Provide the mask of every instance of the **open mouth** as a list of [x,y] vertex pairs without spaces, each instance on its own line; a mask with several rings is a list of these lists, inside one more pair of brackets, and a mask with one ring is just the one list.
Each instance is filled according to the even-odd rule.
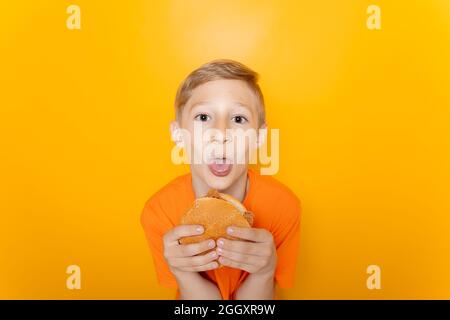
[[232,163],[229,159],[225,158],[214,158],[208,165],[208,167],[212,174],[216,176],[222,177],[228,175],[231,171],[232,167]]

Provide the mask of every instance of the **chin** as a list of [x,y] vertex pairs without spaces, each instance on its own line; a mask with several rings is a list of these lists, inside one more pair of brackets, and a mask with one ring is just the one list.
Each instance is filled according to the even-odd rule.
[[227,176],[221,177],[216,176],[210,172],[208,168],[206,168],[207,172],[205,172],[205,182],[210,188],[215,189],[220,191],[228,189],[233,183],[235,180],[233,172],[230,172]]

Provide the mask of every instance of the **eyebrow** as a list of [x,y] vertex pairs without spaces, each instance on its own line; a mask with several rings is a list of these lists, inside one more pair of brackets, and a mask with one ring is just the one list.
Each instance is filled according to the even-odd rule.
[[246,108],[247,109],[250,111],[252,111],[250,107],[248,105],[235,101],[237,102],[234,102],[235,105]]
[[[202,105],[207,105],[211,103],[207,101],[199,101],[190,106],[190,110],[191,110],[196,107]],[[251,108],[247,105],[237,101],[233,101],[233,104],[240,107],[243,107],[251,111]]]
[[196,107],[200,105],[206,105],[210,103],[206,101],[200,101],[198,102],[197,102],[194,104],[190,106],[190,110],[191,110]]

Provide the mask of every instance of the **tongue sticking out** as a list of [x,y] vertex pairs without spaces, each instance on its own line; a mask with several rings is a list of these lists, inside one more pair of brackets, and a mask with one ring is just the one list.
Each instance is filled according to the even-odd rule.
[[231,170],[232,166],[233,165],[229,163],[225,163],[215,162],[208,165],[209,168],[212,173],[217,176],[225,176],[229,174]]

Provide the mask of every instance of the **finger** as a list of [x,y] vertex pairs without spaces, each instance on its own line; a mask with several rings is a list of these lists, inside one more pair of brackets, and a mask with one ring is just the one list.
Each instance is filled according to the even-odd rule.
[[248,272],[251,273],[255,272],[256,268],[253,266],[239,262],[232,260],[228,258],[223,257],[219,257],[218,261],[219,261],[220,264],[233,268],[240,269]]
[[261,228],[245,228],[233,226],[227,228],[227,233],[232,236],[239,238],[256,242],[266,242],[273,241],[272,234],[266,230]]
[[223,238],[219,238],[217,242],[217,247],[220,248],[235,252],[240,253],[257,256],[268,256],[272,253],[266,243],[261,243],[244,241],[236,240],[231,240]]
[[218,256],[216,251],[215,250],[206,254],[197,256],[190,257],[176,258],[172,258],[170,261],[171,266],[178,268],[183,267],[195,267],[207,264],[217,259]]
[[183,271],[195,272],[199,272],[217,269],[219,266],[219,264],[215,261],[214,261],[207,264],[201,266],[189,267],[184,267],[178,268]]
[[179,245],[178,240],[183,237],[192,236],[201,234],[205,231],[204,230],[203,226],[199,225],[180,225],[171,229],[165,234],[164,235],[163,240],[166,245],[169,245],[174,244]]
[[220,248],[217,248],[217,252],[220,257],[225,257],[237,262],[246,264],[251,265],[255,264],[255,263],[258,258],[252,255],[249,255],[241,253],[235,252]]
[[197,255],[211,249],[215,247],[216,245],[215,241],[211,239],[209,239],[198,243],[182,245],[179,245],[173,248],[173,256],[176,257],[189,257]]

